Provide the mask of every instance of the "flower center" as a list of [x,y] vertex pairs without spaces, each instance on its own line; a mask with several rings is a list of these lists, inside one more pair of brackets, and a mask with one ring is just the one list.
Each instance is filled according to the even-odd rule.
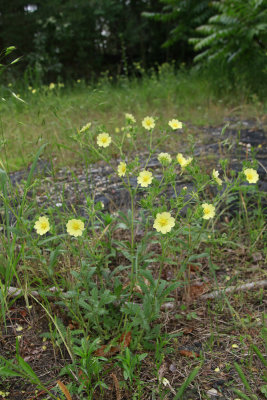
[[44,229],[48,228],[47,227],[47,223],[46,222],[42,222],[41,224],[41,228]]
[[159,222],[162,227],[166,226],[168,224],[168,220],[165,218],[161,218]]
[[74,223],[73,226],[74,231],[75,230],[79,230],[80,228],[79,224],[78,223]]

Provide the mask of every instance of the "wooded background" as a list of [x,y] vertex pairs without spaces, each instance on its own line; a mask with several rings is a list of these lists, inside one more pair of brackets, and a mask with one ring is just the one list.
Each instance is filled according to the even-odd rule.
[[195,64],[205,68],[209,67],[229,75],[233,80],[240,79],[253,86],[262,85],[263,80],[267,78],[267,0],[223,0],[219,1],[201,0],[47,0],[2,0],[0,4],[0,49],[13,45],[17,48],[17,56],[22,56],[21,62],[16,67],[17,73],[30,71],[45,82],[53,81],[60,77],[64,80],[81,78],[92,79],[97,78],[102,72],[107,71],[111,74],[142,74],[142,70],[174,60],[176,66]]

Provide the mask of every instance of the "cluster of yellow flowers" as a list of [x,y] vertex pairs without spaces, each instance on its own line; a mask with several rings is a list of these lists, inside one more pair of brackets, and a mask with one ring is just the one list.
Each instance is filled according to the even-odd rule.
[[[67,231],[68,234],[76,237],[81,236],[84,230],[84,222],[78,219],[72,219],[68,221],[66,225]],[[44,216],[40,216],[38,220],[35,223],[34,227],[38,235],[43,235],[49,231],[50,229],[50,225],[49,220],[48,218]]]
[[[170,212],[157,213],[153,226],[157,231],[163,234],[169,233],[175,225],[175,218],[172,217]],[[72,219],[67,222],[66,226],[68,234],[76,237],[81,236],[84,230],[84,223],[78,219]],[[35,223],[34,228],[39,235],[43,235],[50,230],[50,226],[48,218],[42,215]],[[141,187],[146,188],[151,184],[153,179],[152,172],[144,170],[139,173],[137,178],[137,182]],[[215,214],[215,206],[208,203],[203,203],[201,206],[203,211],[202,218],[206,220],[214,218]],[[97,145],[104,148],[108,147],[112,140],[110,134],[103,132],[97,135]],[[249,183],[256,183],[259,178],[257,171],[251,168],[246,168],[243,172],[246,178]],[[177,161],[181,167],[183,169],[191,163],[193,159],[192,157],[185,158],[182,153],[178,153],[176,157]],[[158,158],[159,162],[164,166],[169,165],[172,161],[171,155],[168,153],[159,153]],[[155,121],[153,117],[145,117],[142,122],[142,126],[147,130],[152,130],[155,126]],[[117,170],[118,176],[123,177],[126,175],[127,169],[127,165],[123,160],[118,165]],[[168,124],[174,130],[182,128],[182,123],[176,119],[172,119]],[[223,182],[219,177],[219,171],[213,169],[212,174],[212,178],[220,187]],[[135,123],[136,119],[132,114],[126,113],[125,116],[126,120],[130,123]],[[89,122],[80,129],[80,133],[85,132],[90,129],[91,123]],[[117,127],[116,132],[119,130]]]

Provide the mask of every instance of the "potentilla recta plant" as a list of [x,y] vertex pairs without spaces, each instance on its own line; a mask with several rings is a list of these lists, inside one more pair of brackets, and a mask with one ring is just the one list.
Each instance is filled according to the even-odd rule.
[[[196,160],[193,154],[177,148],[175,153],[170,154],[164,151],[163,145],[174,132],[182,135],[183,124],[176,117],[169,121],[163,129],[163,135],[154,135],[154,130],[159,129],[155,116],[148,116],[137,122],[134,115],[125,113],[125,126],[116,129],[121,133],[120,139],[113,138],[107,127],[103,126],[88,129],[84,135],[75,137],[82,149],[86,149],[106,162],[129,195],[130,201],[130,210],[126,214],[121,211],[113,219],[113,226],[123,227],[124,231],[128,234],[129,240],[113,240],[117,252],[125,256],[130,261],[128,283],[123,291],[124,304],[122,308],[125,320],[132,326],[141,326],[141,332],[149,331],[151,324],[159,315],[160,307],[170,294],[168,287],[174,290],[177,286],[185,284],[184,280],[188,279],[187,265],[197,263],[199,258],[209,258],[210,254],[206,247],[215,230],[216,223],[224,212],[223,206],[228,196],[241,190],[249,190],[247,183],[256,185],[258,177],[256,170],[247,167],[256,166],[256,162],[247,163],[241,172],[231,176],[227,175],[225,162],[221,159],[221,166],[205,171]],[[136,141],[146,138],[147,143],[145,155],[136,153],[134,157],[129,156],[129,147],[136,150]],[[163,268],[171,268],[172,264],[176,266],[172,282],[166,282],[162,277]],[[150,249],[152,245],[160,247],[161,251],[151,256]],[[181,179],[190,182],[190,188],[177,184]],[[136,233],[142,231],[141,243],[147,243],[142,247]],[[153,168],[153,161],[156,157],[158,161],[157,169]],[[149,253],[150,263],[146,261],[146,253]],[[211,186],[213,195],[209,195]],[[158,265],[157,269],[150,267]]]

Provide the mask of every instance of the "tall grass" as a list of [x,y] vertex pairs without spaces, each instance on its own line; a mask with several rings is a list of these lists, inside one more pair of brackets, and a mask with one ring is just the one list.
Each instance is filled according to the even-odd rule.
[[14,82],[11,87],[7,85],[1,87],[1,96],[5,99],[0,103],[1,115],[1,146],[4,147],[1,158],[8,170],[15,170],[27,166],[32,159],[34,154],[42,143],[48,143],[46,155],[52,157],[56,165],[79,163],[80,157],[72,140],[73,132],[77,131],[81,126],[90,121],[94,124],[99,120],[114,135],[115,128],[122,125],[124,117],[124,112],[133,112],[139,122],[146,115],[153,115],[158,117],[160,122],[177,116],[180,120],[198,125],[222,123],[224,117],[236,113],[240,114],[258,116],[264,112],[263,106],[255,98],[251,99],[241,93],[233,95],[217,93],[208,76],[202,75],[197,71],[174,70],[172,65],[166,64],[159,68],[157,72],[153,70],[148,74],[139,69],[139,77],[130,79],[123,77],[113,78],[106,74],[95,84],[87,84],[83,80],[67,84],[62,88],[57,85],[49,90],[49,86],[34,87],[30,81]]

